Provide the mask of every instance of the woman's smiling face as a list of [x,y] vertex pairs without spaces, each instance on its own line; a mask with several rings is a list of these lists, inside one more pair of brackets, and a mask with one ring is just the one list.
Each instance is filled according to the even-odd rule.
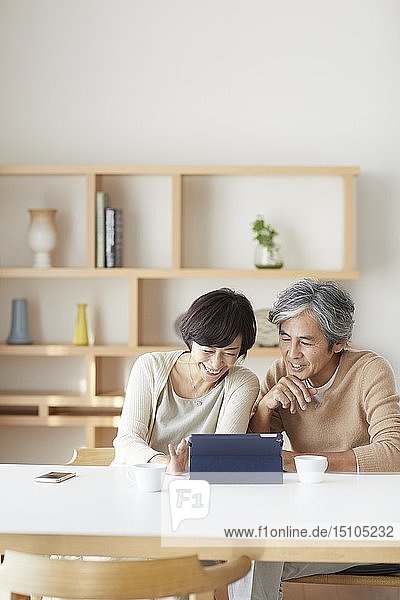
[[206,346],[200,345],[193,341],[191,349],[191,359],[198,369],[200,373],[201,378],[206,382],[214,384],[222,378],[235,363],[239,355],[242,341],[242,338],[239,334],[227,347],[219,348],[211,346]]
[[341,350],[345,347],[345,343],[335,344],[331,350],[328,349],[328,341],[317,322],[306,310],[298,315],[281,322],[279,330],[279,346],[286,365],[288,374],[296,377],[302,380],[309,379],[314,386],[319,387],[327,382],[335,371],[338,364]]

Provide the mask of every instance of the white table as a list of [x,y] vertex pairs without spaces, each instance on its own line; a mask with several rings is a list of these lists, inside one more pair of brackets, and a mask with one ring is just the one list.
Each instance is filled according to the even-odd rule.
[[[160,493],[140,493],[127,476],[125,467],[76,467],[72,468],[37,465],[0,465],[0,553],[9,548],[53,554],[131,556],[160,556],[196,552],[200,557],[225,559],[245,553],[253,558],[276,561],[361,562],[400,562],[400,474],[374,475],[326,475],[323,484],[298,484],[296,475],[284,474],[284,485],[212,486],[210,508],[207,518],[182,522],[177,533],[166,540],[160,537],[162,519],[168,504],[168,484],[172,478],[166,478],[165,489]],[[382,524],[394,526],[394,538],[317,540],[246,538],[225,539],[223,527],[294,526],[340,525],[349,524]],[[75,470],[79,476],[58,484],[34,483],[34,477],[48,470]],[[182,486],[190,483],[181,478]]]

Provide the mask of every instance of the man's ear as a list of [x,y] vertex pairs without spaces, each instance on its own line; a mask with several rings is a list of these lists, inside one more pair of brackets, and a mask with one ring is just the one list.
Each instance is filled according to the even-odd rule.
[[346,347],[346,343],[344,342],[340,343],[338,343],[334,344],[332,349],[333,353],[338,353],[342,352],[342,350]]

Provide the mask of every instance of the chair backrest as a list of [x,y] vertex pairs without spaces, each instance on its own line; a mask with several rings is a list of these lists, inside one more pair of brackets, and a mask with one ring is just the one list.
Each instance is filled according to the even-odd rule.
[[354,586],[371,586],[400,587],[400,574],[386,575],[357,575],[345,574],[338,572],[340,573],[311,575],[289,580],[285,582],[285,585],[298,584],[325,584],[339,586],[337,585]]
[[210,592],[242,577],[249,571],[251,563],[249,558],[245,556],[212,566],[203,567],[195,555],[181,557],[150,560],[127,560],[123,559],[101,560],[70,560],[6,550],[4,560],[0,567],[0,589],[3,598],[7,594],[15,593],[34,596],[54,596],[59,598],[104,600],[109,599],[126,599],[149,598]]
[[73,455],[67,464],[80,466],[109,466],[115,455],[115,449],[112,447],[104,447],[102,448],[75,448],[73,451]]

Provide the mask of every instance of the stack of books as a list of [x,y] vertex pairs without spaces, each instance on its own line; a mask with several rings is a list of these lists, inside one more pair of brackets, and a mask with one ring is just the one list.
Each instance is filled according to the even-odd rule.
[[122,220],[123,214],[122,209],[118,208],[114,208],[110,206],[108,194],[99,190],[96,194],[96,268],[102,268],[123,267],[123,224]]

